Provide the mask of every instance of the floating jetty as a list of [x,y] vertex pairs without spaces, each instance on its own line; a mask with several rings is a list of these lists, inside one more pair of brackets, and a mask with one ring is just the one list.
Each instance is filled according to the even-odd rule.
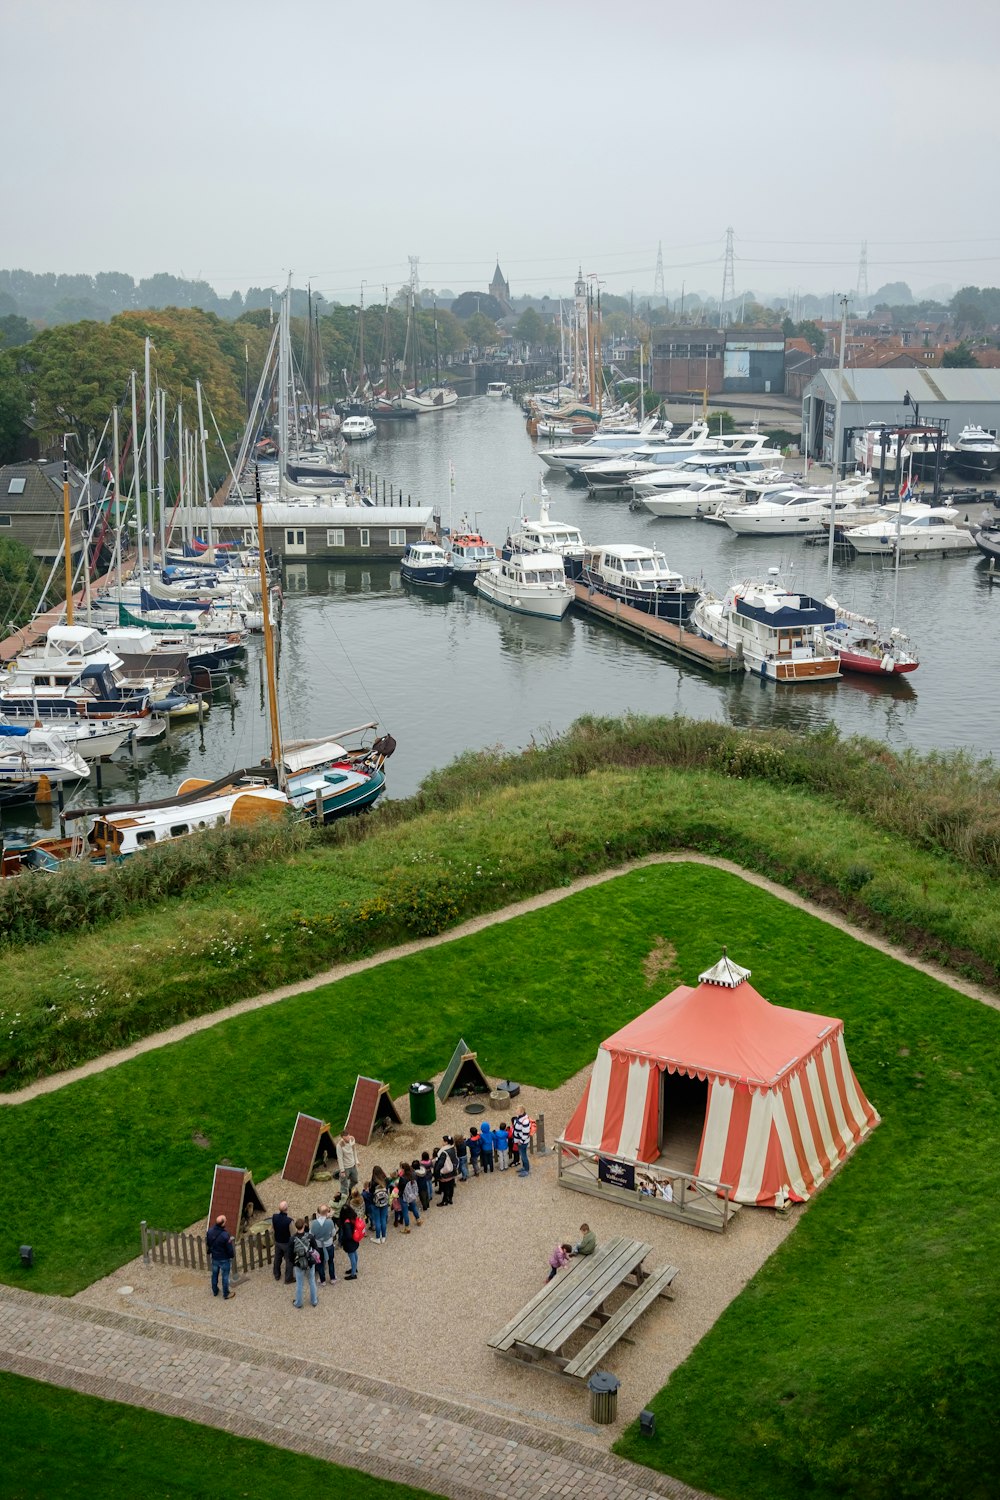
[[718,644],[667,620],[653,616],[593,590],[585,582],[573,582],[576,603],[579,608],[606,621],[613,626],[635,636],[679,659],[717,673],[744,671],[742,657],[738,652]]

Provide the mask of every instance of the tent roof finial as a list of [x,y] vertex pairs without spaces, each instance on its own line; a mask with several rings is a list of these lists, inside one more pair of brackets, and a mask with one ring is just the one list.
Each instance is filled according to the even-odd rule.
[[730,988],[736,987],[751,976],[751,971],[734,963],[728,958],[727,947],[723,946],[721,959],[715,966],[699,974],[699,983],[714,984]]

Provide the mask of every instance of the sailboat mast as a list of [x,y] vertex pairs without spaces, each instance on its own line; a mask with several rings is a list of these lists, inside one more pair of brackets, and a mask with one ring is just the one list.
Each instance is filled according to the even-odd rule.
[[165,488],[165,409],[166,393],[157,387],[157,484],[159,499],[159,534],[161,566],[166,566]]
[[70,491],[67,437],[63,437],[64,454],[63,465],[63,506],[64,560],[66,616],[67,625],[72,626],[74,622],[73,573],[71,541]]
[[265,541],[259,473],[255,466],[256,519],[261,591],[262,614],[271,740],[271,762],[277,772],[279,788],[285,790],[285,776],[278,710],[277,689],[275,669],[274,640],[271,618],[269,586],[265,548]]
[[115,498],[115,569],[117,594],[119,605],[122,600],[121,537],[121,511],[119,493],[120,459],[120,441],[118,405],[116,400],[112,413],[113,437],[114,492]]
[[[132,484],[136,521],[137,567],[141,587],[143,577],[144,559],[141,486],[141,475],[139,465],[139,447],[136,387],[136,371],[131,371],[131,404],[132,426],[133,464]],[[150,573],[150,585],[152,580]]]
[[154,488],[152,442],[151,385],[151,342],[148,335],[145,339],[144,366],[145,439],[147,495],[147,532],[150,575],[152,580],[154,550]]
[[601,320],[600,284],[598,282],[597,295],[595,333],[595,376],[597,384],[597,404],[599,417],[603,415],[603,362]]
[[206,440],[207,432],[204,424],[201,382],[197,380],[196,387],[204,492],[206,512],[206,541],[210,560],[214,560],[213,553],[213,531],[211,514],[212,500],[209,483]]
[[842,399],[845,358],[846,332],[848,299],[845,294],[841,299],[842,315],[838,371],[838,380],[835,409],[833,464],[832,473],[830,505],[827,574],[828,587],[832,587],[836,521],[835,512],[838,474],[842,441]]
[[435,362],[435,384],[440,386],[439,334],[438,331],[436,297],[433,304],[434,334]]
[[366,382],[365,377],[364,316],[364,283],[362,283],[360,297],[359,320],[359,361],[358,394],[359,399],[363,401]]

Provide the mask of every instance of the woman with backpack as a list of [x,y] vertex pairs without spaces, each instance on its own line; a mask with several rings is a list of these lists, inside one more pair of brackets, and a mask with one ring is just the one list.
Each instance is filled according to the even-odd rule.
[[421,1221],[418,1186],[411,1167],[401,1162],[399,1186],[404,1226],[403,1233],[410,1233],[410,1215],[412,1214],[418,1227],[421,1227]]
[[316,1268],[319,1258],[319,1252],[303,1218],[295,1220],[295,1231],[291,1243],[291,1253],[296,1285],[296,1294],[292,1304],[297,1308],[301,1309],[303,1305],[303,1292],[308,1277],[311,1306],[315,1307],[319,1304],[316,1281]]
[[358,1247],[366,1232],[363,1218],[359,1217],[353,1208],[348,1204],[341,1212],[339,1237],[341,1246],[348,1256],[351,1268],[344,1279],[349,1280],[358,1279]]
[[386,1240],[390,1196],[387,1177],[382,1168],[376,1164],[373,1170],[367,1192],[370,1205],[370,1212],[375,1244],[384,1244]]
[[453,1204],[457,1163],[457,1156],[450,1138],[445,1136],[441,1147],[435,1160],[434,1166],[442,1196],[441,1201],[442,1206],[449,1206]]

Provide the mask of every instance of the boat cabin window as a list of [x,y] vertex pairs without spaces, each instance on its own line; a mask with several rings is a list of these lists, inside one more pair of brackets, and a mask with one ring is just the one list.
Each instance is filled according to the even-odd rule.
[[624,569],[628,572],[640,572],[642,567],[641,560],[633,558],[628,558],[624,560]]
[[146,830],[137,833],[136,838],[137,845],[145,845],[156,841],[156,834],[155,830]]
[[185,823],[171,826],[169,830],[169,836],[173,838],[189,833],[189,826]]

